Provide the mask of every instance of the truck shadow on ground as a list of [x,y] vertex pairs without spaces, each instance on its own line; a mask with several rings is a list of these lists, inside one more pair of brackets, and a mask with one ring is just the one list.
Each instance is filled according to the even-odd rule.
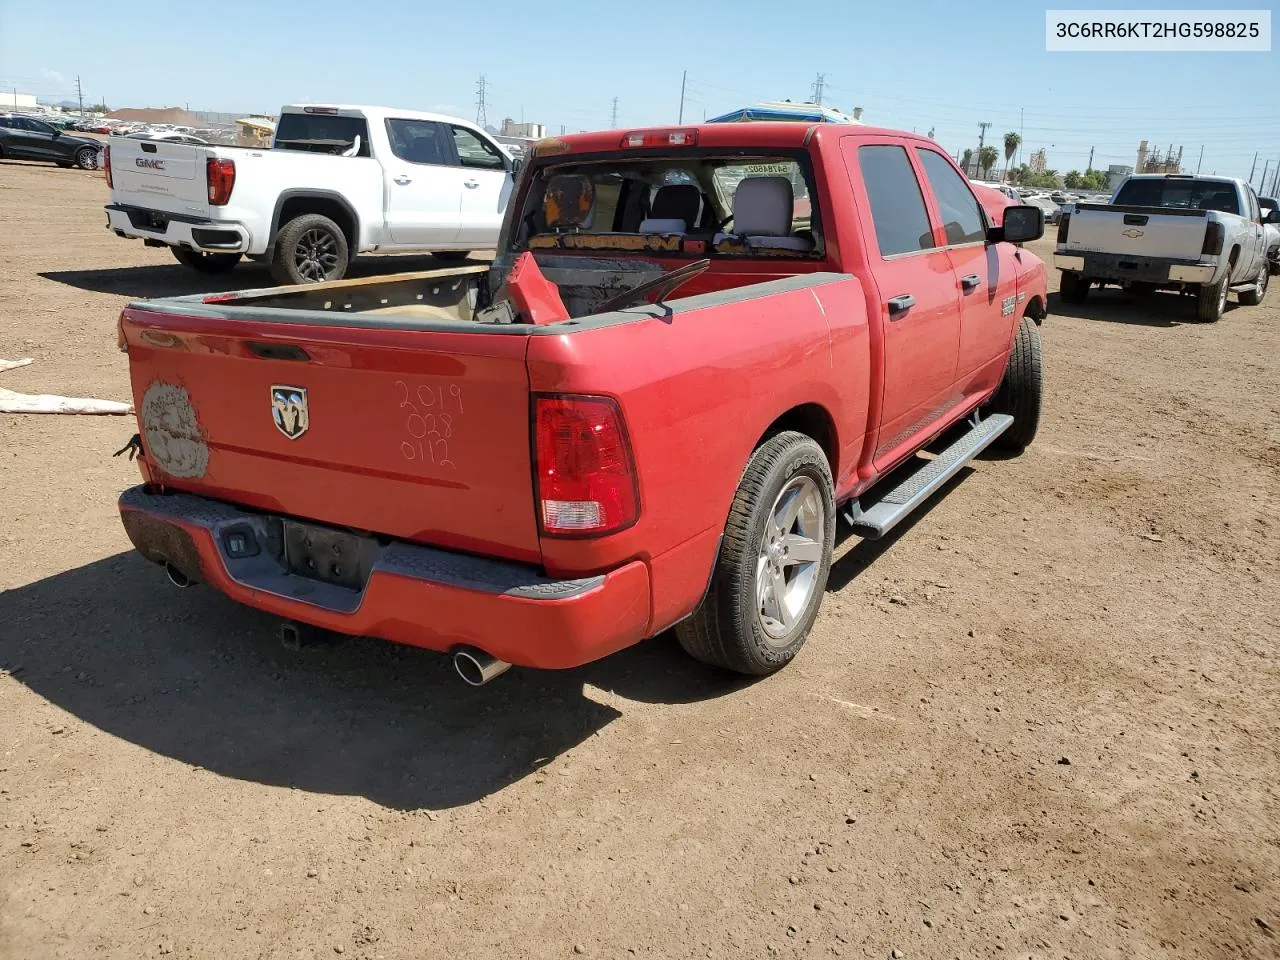
[[[1063,301],[1058,293],[1049,293],[1048,306],[1050,317],[1057,315],[1119,324],[1167,328],[1187,324],[1194,325],[1202,323],[1197,319],[1195,298],[1163,291],[1146,294],[1129,294],[1115,287],[1102,290],[1092,289],[1085,304],[1070,304]],[[1229,300],[1224,317],[1240,305]]]
[[[45,271],[38,274],[42,278],[92,292],[113,294],[131,298],[146,299],[265,288],[277,285],[267,266],[245,259],[231,272],[224,274],[203,274],[177,263],[160,265],[62,271]],[[365,257],[353,263],[347,274],[348,279],[445,268],[458,265],[442,261],[431,255]]]
[[727,695],[748,682],[726,677],[685,657],[669,634],[577,670],[554,673],[515,669],[479,690],[462,684],[446,656],[370,639],[347,639],[297,652],[284,649],[274,637],[275,621],[201,586],[180,592],[168,584],[161,570],[131,553],[123,553],[0,594],[0,663],[19,682],[84,723],[159,754],[230,777],[334,795],[359,795],[394,809],[445,808],[473,802],[529,775],[621,716],[619,710],[588,695],[586,684],[635,700],[664,703],[687,702]]

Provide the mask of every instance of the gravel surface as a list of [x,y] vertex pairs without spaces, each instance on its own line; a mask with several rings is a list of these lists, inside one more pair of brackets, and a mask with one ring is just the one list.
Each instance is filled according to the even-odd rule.
[[[817,627],[799,660],[779,675],[751,684],[723,678],[685,659],[668,635],[575,672],[513,671],[479,691],[463,686],[442,656],[363,639],[289,653],[273,638],[273,621],[202,588],[180,592],[131,551],[113,505],[137,469],[112,455],[136,429],[128,417],[0,417],[0,958],[593,957],[1280,957],[1280,672],[1275,639],[1280,629],[1280,290],[1262,308],[1235,307],[1216,326],[1195,323],[1193,304],[1165,294],[1137,301],[1109,291],[1074,309],[1053,301],[1044,328],[1048,402],[1038,441],[1019,459],[983,459],[887,542],[844,541]],[[253,264],[212,281],[104,228],[102,175],[0,162],[0,357],[37,359],[0,377],[9,389],[129,400],[126,358],[116,351],[116,316],[127,299],[269,284]]]

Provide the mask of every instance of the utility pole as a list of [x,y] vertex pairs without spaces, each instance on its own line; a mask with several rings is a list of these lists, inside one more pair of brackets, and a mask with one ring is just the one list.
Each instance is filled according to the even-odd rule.
[[611,129],[617,129],[617,118],[618,98],[615,96],[612,101],[611,124]]
[[818,105],[821,105],[825,86],[825,73],[817,73],[813,86],[813,102]]
[[486,94],[487,80],[486,76],[482,74],[477,81],[477,97],[476,104],[477,108],[476,119],[477,125],[483,128],[487,125],[486,102]]
[[1197,177],[1200,174],[1201,166],[1203,158],[1204,146],[1202,145],[1200,149],[1199,157],[1197,163],[1197,168],[1196,173]]
[[1089,157],[1087,164],[1086,173],[1090,173],[1092,170],[1092,161],[1094,156],[1094,152],[1095,148],[1091,146]]
[[[978,150],[975,159],[977,166],[977,170],[981,171],[981,155],[985,140],[985,135],[986,129],[993,125],[989,122],[979,122],[980,132]],[[968,170],[965,174],[968,175]]]
[[[76,79],[78,99],[79,101],[79,113],[82,119],[84,115],[83,96],[80,77],[78,74]],[[15,92],[15,109],[16,107],[16,90]]]
[[678,124],[683,124],[683,112],[684,108],[687,74],[687,70],[682,72],[682,78],[680,100]]
[[1019,142],[1018,147],[1015,153],[1015,167],[1021,167],[1021,150],[1025,136],[1025,127],[1024,108],[1020,107],[1019,116],[1020,114],[1019,129]]
[[1250,175],[1248,181],[1251,186],[1256,168],[1257,151],[1255,151],[1255,155],[1251,167]]

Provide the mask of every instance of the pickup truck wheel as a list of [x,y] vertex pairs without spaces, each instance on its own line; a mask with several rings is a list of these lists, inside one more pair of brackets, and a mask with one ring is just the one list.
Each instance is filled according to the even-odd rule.
[[459,263],[467,260],[470,256],[470,251],[439,251],[433,254],[438,259],[446,263]]
[[305,214],[288,222],[280,231],[276,240],[271,271],[274,278],[281,284],[294,285],[341,279],[349,263],[349,253],[346,238],[340,227],[331,219],[319,214]]
[[1061,276],[1060,289],[1060,297],[1065,303],[1080,304],[1084,303],[1089,293],[1090,281],[1086,280],[1081,274],[1073,272],[1063,272]]
[[988,412],[1010,414],[1015,422],[996,440],[996,446],[1021,453],[1032,442],[1038,430],[1042,398],[1042,348],[1038,329],[1030,317],[1022,317],[1001,383],[988,406]]
[[181,263],[202,273],[211,274],[218,274],[227,273],[237,265],[241,258],[241,253],[220,253],[210,254],[179,247],[170,247],[175,258]]
[[1264,262],[1261,267],[1252,289],[1238,293],[1239,302],[1243,305],[1256,306],[1261,304],[1266,294],[1269,278],[1269,266]]
[[1218,283],[1201,285],[1197,293],[1197,315],[1200,320],[1206,322],[1215,322],[1219,320],[1225,311],[1230,282],[1230,273],[1229,269]]
[[785,666],[803,646],[818,612],[830,570],[836,523],[833,481],[826,456],[815,440],[797,432],[783,432],[769,439],[755,451],[745,471],[732,504],[708,594],[693,615],[675,628],[680,644],[691,656],[709,664],[747,675],[764,676]]

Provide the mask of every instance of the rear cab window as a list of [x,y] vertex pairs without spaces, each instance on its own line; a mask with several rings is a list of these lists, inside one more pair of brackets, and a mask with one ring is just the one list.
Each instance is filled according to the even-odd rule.
[[825,249],[808,154],[799,151],[753,156],[734,149],[731,155],[717,155],[714,150],[691,150],[675,156],[576,157],[550,158],[534,167],[513,234],[513,248],[597,251],[638,251],[702,257],[822,259]]
[[280,116],[276,131],[273,149],[312,152],[334,155],[347,155],[355,145],[354,156],[371,157],[367,122],[364,117],[322,113],[298,113],[286,112]]
[[1138,206],[1210,210],[1241,215],[1237,190],[1232,182],[1189,178],[1159,178],[1155,179],[1130,179],[1118,191],[1113,201],[1114,205]]

